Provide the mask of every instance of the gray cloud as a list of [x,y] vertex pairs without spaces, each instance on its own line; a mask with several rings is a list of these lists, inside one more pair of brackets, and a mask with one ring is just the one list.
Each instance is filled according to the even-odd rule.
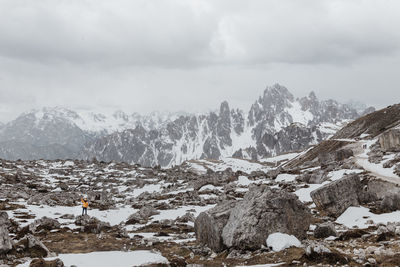
[[285,85],[299,97],[313,90],[322,98],[333,98],[345,101],[351,97],[378,106],[387,105],[400,100],[400,90],[396,90],[400,81],[397,72],[400,61],[399,1],[313,0],[298,1],[292,0],[247,1],[231,0],[139,0],[135,1],[121,0],[110,1],[102,0],[40,0],[36,1],[18,0],[2,0],[0,6],[0,121],[6,121],[21,112],[33,107],[61,105],[73,107],[123,109],[127,111],[148,112],[154,110],[181,110],[196,111],[216,108],[221,101],[227,99],[232,105],[246,108],[253,102],[267,84],[279,82]]
[[[2,56],[42,62],[51,62],[66,61],[74,64],[95,63],[126,65],[151,65],[167,67],[186,67],[192,65],[259,63],[283,62],[300,63],[351,61],[360,57],[375,55],[391,54],[399,49],[400,34],[397,29],[400,19],[396,12],[400,7],[399,1],[387,1],[383,4],[372,1],[322,1],[254,1],[247,3],[240,1],[162,1],[150,0],[128,1],[124,0],[114,1],[95,0],[77,1],[57,1],[41,0],[33,2],[15,0],[3,1],[0,13],[0,52]],[[225,9],[233,3],[234,8]]]

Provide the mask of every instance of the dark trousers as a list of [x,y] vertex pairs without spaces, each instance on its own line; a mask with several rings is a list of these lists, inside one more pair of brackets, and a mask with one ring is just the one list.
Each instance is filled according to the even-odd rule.
[[87,216],[87,208],[83,207],[82,214],[82,215],[86,214]]

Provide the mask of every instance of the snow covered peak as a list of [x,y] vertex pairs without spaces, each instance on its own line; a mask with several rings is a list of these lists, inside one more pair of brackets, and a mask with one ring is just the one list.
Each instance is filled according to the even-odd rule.
[[[203,158],[218,159],[231,156],[257,159],[288,151],[302,149],[321,140],[334,133],[337,122],[358,117],[357,112],[349,106],[340,104],[333,100],[319,101],[312,91],[307,98],[295,99],[286,87],[276,84],[266,88],[248,112],[231,108],[227,101],[222,102],[218,109],[212,112],[196,115],[184,113],[154,112],[147,114],[129,114],[123,111],[102,112],[100,113],[87,110],[73,110],[61,107],[48,107],[26,113],[4,126],[0,132],[0,142],[11,142],[8,147],[14,147],[16,142],[20,143],[17,153],[13,151],[2,157],[19,157],[40,158],[49,158],[36,151],[36,146],[44,147],[61,144],[61,147],[51,147],[52,157],[76,157],[77,152],[80,158],[122,161],[138,163],[151,166],[155,165],[170,166],[179,164],[186,160]],[[27,145],[34,145],[28,152]]]
[[112,116],[116,119],[118,120],[129,121],[130,118],[128,117],[131,117],[124,112],[120,110],[119,110],[115,112],[114,112]]
[[51,120],[58,118],[63,118],[73,120],[73,119],[77,119],[79,116],[76,112],[66,108],[56,106],[58,107],[44,107],[40,109],[34,109],[28,112],[24,113],[20,116],[28,116],[33,115],[35,118],[37,122],[44,120],[48,121]]
[[173,113],[153,112],[147,115],[141,115],[137,113],[128,114],[120,110],[113,112],[98,113],[88,110],[73,110],[63,107],[46,107],[39,109],[34,109],[28,112],[21,114],[14,122],[28,117],[30,121],[34,121],[36,125],[41,125],[62,121],[69,124],[75,125],[84,131],[96,136],[100,136],[135,128],[139,124],[143,126],[146,130],[158,129],[168,123],[179,117],[178,113]]

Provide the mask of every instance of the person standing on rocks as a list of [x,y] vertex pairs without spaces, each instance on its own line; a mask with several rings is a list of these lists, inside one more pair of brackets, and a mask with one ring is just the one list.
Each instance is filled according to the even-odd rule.
[[88,197],[83,197],[85,198],[81,198],[82,206],[83,210],[82,211],[82,215],[86,214],[87,216],[87,209],[89,205],[87,198]]

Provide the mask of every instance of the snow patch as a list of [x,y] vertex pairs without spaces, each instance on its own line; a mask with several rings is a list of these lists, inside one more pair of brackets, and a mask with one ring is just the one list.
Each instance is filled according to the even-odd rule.
[[290,247],[300,247],[301,243],[295,236],[277,232],[269,235],[266,241],[268,247],[271,247],[273,251],[278,252]]
[[382,223],[386,224],[389,222],[398,222],[400,217],[400,211],[390,212],[392,213],[375,214],[371,212],[368,208],[362,207],[349,207],[341,216],[337,218],[336,222],[340,224],[344,225],[349,228],[355,228],[353,227],[362,228],[367,228],[371,225],[366,224],[368,220],[372,220],[376,224]]
[[276,179],[277,182],[293,182],[297,176],[298,175],[288,174],[279,174]]
[[302,110],[301,105],[299,102],[296,101],[292,103],[292,107],[287,109],[287,111],[291,116],[293,120],[293,122],[297,122],[302,124],[306,126],[311,121],[315,118],[314,117],[310,111],[306,110],[307,111]]
[[[116,264],[121,267],[129,267],[133,265],[163,264],[169,264],[168,260],[160,254],[149,251],[143,251],[138,250],[136,251],[125,252],[119,251],[96,252],[81,254],[59,254],[58,257],[52,258],[48,258],[45,260],[53,260],[57,258],[61,259],[66,266],[90,266],[103,267],[116,266]],[[24,267],[28,267],[31,262],[26,262],[17,266]]]

